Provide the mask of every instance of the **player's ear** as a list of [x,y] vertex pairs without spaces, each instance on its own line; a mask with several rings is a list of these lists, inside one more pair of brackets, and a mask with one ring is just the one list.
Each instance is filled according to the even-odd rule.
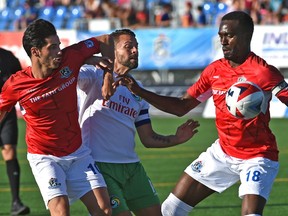
[[33,56],[40,57],[40,52],[38,48],[34,47],[32,47],[31,50],[31,55]]

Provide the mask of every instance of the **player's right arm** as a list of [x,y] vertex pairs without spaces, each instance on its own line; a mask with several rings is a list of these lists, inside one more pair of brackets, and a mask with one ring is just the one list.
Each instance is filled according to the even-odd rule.
[[176,97],[165,96],[159,95],[150,91],[147,90],[139,86],[135,80],[131,77],[129,76],[125,76],[121,78],[120,84],[125,86],[134,94],[143,98],[149,103],[159,109],[165,112],[173,114],[177,116],[182,116],[184,115],[201,103],[200,101],[186,93],[180,98]]

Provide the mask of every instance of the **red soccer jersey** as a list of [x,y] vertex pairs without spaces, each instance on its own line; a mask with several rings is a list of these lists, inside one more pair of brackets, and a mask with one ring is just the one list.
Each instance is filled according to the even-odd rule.
[[[272,91],[276,93],[276,95],[283,103],[288,104],[288,94],[287,85],[284,81],[284,78],[276,68],[267,64],[263,59],[251,52],[249,56],[245,62],[236,68],[232,68],[227,60],[223,58],[212,63],[203,71],[199,80],[187,90],[188,94],[202,102],[201,97],[207,98],[207,94],[213,96],[214,104],[216,108],[216,123],[220,144],[225,153],[231,156],[242,159],[247,159],[255,157],[264,157],[276,161],[278,160],[278,150],[275,137],[269,128],[270,114],[269,109],[269,105],[272,95]],[[264,91],[267,108],[264,113],[261,112],[256,118],[245,120],[237,119],[228,112],[225,101],[225,94],[231,85],[238,81],[243,81],[245,80],[252,82],[256,84]],[[279,90],[276,92],[273,90],[275,89]]]
[[87,58],[100,51],[99,43],[95,38],[91,38],[68,47],[62,50],[62,62],[58,68],[54,71],[52,75],[44,79],[35,79],[32,74],[31,66],[11,76],[6,82],[2,90],[0,108],[1,111],[10,111],[13,106],[19,101],[26,124],[26,141],[29,153],[62,156],[68,155],[78,149],[81,144],[81,133],[78,121],[77,100],[76,87],[79,70]]

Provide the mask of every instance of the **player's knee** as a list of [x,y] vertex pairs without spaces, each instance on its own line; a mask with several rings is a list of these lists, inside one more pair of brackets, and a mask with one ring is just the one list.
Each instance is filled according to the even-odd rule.
[[104,209],[103,208],[103,212],[105,216],[111,216],[112,214],[112,208],[108,207]]
[[176,197],[174,194],[170,193],[170,194],[167,198],[162,204],[161,207],[161,211],[163,216],[186,216],[192,211],[193,207],[185,203]]
[[109,205],[105,205],[99,206],[100,208],[101,213],[99,215],[99,213],[95,215],[111,216],[112,214],[112,209],[110,205],[109,203]]

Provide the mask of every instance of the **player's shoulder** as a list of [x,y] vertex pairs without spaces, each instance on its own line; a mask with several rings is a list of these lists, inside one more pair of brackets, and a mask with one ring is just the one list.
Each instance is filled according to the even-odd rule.
[[103,71],[103,70],[93,65],[90,65],[86,64],[82,66],[81,65],[80,71],[80,75],[81,73],[84,74],[91,76],[91,75],[94,76],[102,76],[104,72]]
[[278,70],[276,68],[270,67],[272,66],[268,64],[265,59],[259,56],[253,52],[251,52],[248,57],[248,64],[249,66],[254,68],[257,69],[261,70],[262,72],[265,71],[276,70],[274,69]]
[[281,72],[273,65],[267,63],[266,60],[259,56],[255,54],[254,53],[251,57],[251,67],[255,68],[256,69],[257,67],[257,70],[261,71],[262,74],[268,73],[271,74],[277,74]]
[[221,58],[216,60],[215,60],[210,63],[206,68],[207,69],[211,69],[209,70],[216,69],[222,68],[227,66],[228,62],[225,58]]

